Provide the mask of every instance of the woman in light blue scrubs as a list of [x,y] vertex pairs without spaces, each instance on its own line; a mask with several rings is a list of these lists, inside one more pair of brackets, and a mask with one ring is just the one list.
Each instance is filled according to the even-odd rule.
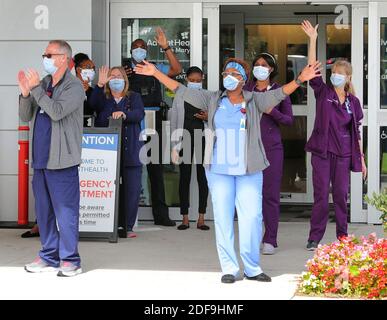
[[152,64],[138,65],[134,71],[140,74],[154,76],[167,87],[177,93],[175,99],[180,99],[208,112],[208,128],[205,133],[206,141],[204,163],[213,205],[214,214],[217,250],[222,270],[222,283],[234,283],[239,276],[239,266],[234,246],[234,215],[236,207],[238,214],[240,255],[244,265],[244,275],[246,279],[266,282],[270,282],[271,278],[264,273],[260,266],[259,245],[262,238],[262,171],[269,166],[261,138],[260,121],[262,113],[270,113],[273,108],[299,87],[302,82],[315,78],[319,74],[321,65],[319,62],[306,67],[296,79],[283,87],[263,93],[243,91],[243,88],[250,72],[248,64],[242,60],[236,59],[229,59],[225,64],[222,76],[225,90],[219,91],[196,90],[187,88],[178,82],[164,75]]

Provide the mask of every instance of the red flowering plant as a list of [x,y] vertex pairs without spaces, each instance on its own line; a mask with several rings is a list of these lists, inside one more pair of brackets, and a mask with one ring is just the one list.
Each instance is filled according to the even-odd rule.
[[310,295],[330,295],[354,298],[380,299],[387,298],[387,238],[378,239],[374,233],[366,237],[357,238],[351,235],[330,244],[324,245],[319,245],[315,252],[315,256],[307,262],[307,272],[303,272],[301,282],[299,288],[299,293]]

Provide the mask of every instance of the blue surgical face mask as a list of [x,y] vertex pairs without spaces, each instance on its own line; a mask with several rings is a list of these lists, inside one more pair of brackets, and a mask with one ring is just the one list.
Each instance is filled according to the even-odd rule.
[[264,81],[268,79],[270,75],[270,72],[269,68],[261,66],[255,66],[253,70],[254,77],[258,80],[260,81]]
[[224,86],[226,90],[232,91],[236,90],[240,82],[238,79],[230,75],[227,75],[223,80],[223,86]]
[[122,92],[124,90],[125,86],[125,80],[123,79],[113,79],[109,81],[109,85],[111,90],[115,92]]
[[333,73],[330,78],[331,82],[333,86],[339,88],[343,87],[346,83],[346,76],[341,74],[335,73]]
[[196,90],[202,89],[202,82],[196,83],[198,82],[187,82],[187,87],[193,89],[198,89]]
[[146,59],[147,53],[147,51],[145,49],[141,48],[137,48],[132,50],[132,57],[135,61],[139,63]]
[[44,69],[48,74],[53,75],[57,72],[58,69],[59,68],[55,66],[54,59],[50,59],[46,57],[43,59],[43,63]]

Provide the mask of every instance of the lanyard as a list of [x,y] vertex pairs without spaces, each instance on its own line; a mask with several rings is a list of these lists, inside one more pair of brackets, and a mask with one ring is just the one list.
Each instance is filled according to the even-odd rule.
[[352,114],[350,100],[349,102],[349,98],[347,95],[345,102],[345,106],[348,114]]

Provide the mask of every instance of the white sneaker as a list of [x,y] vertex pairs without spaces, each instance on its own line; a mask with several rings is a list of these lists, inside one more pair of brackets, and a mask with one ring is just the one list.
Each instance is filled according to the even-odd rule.
[[272,245],[268,243],[263,243],[263,247],[262,252],[263,255],[274,255],[275,253],[275,247]]
[[82,273],[82,271],[81,267],[74,264],[70,262],[62,262],[62,264],[59,271],[57,275],[59,277],[72,277],[78,275]]
[[37,273],[50,272],[54,272],[58,270],[59,269],[49,265],[39,257],[38,257],[31,263],[24,266],[25,270],[30,273]]

